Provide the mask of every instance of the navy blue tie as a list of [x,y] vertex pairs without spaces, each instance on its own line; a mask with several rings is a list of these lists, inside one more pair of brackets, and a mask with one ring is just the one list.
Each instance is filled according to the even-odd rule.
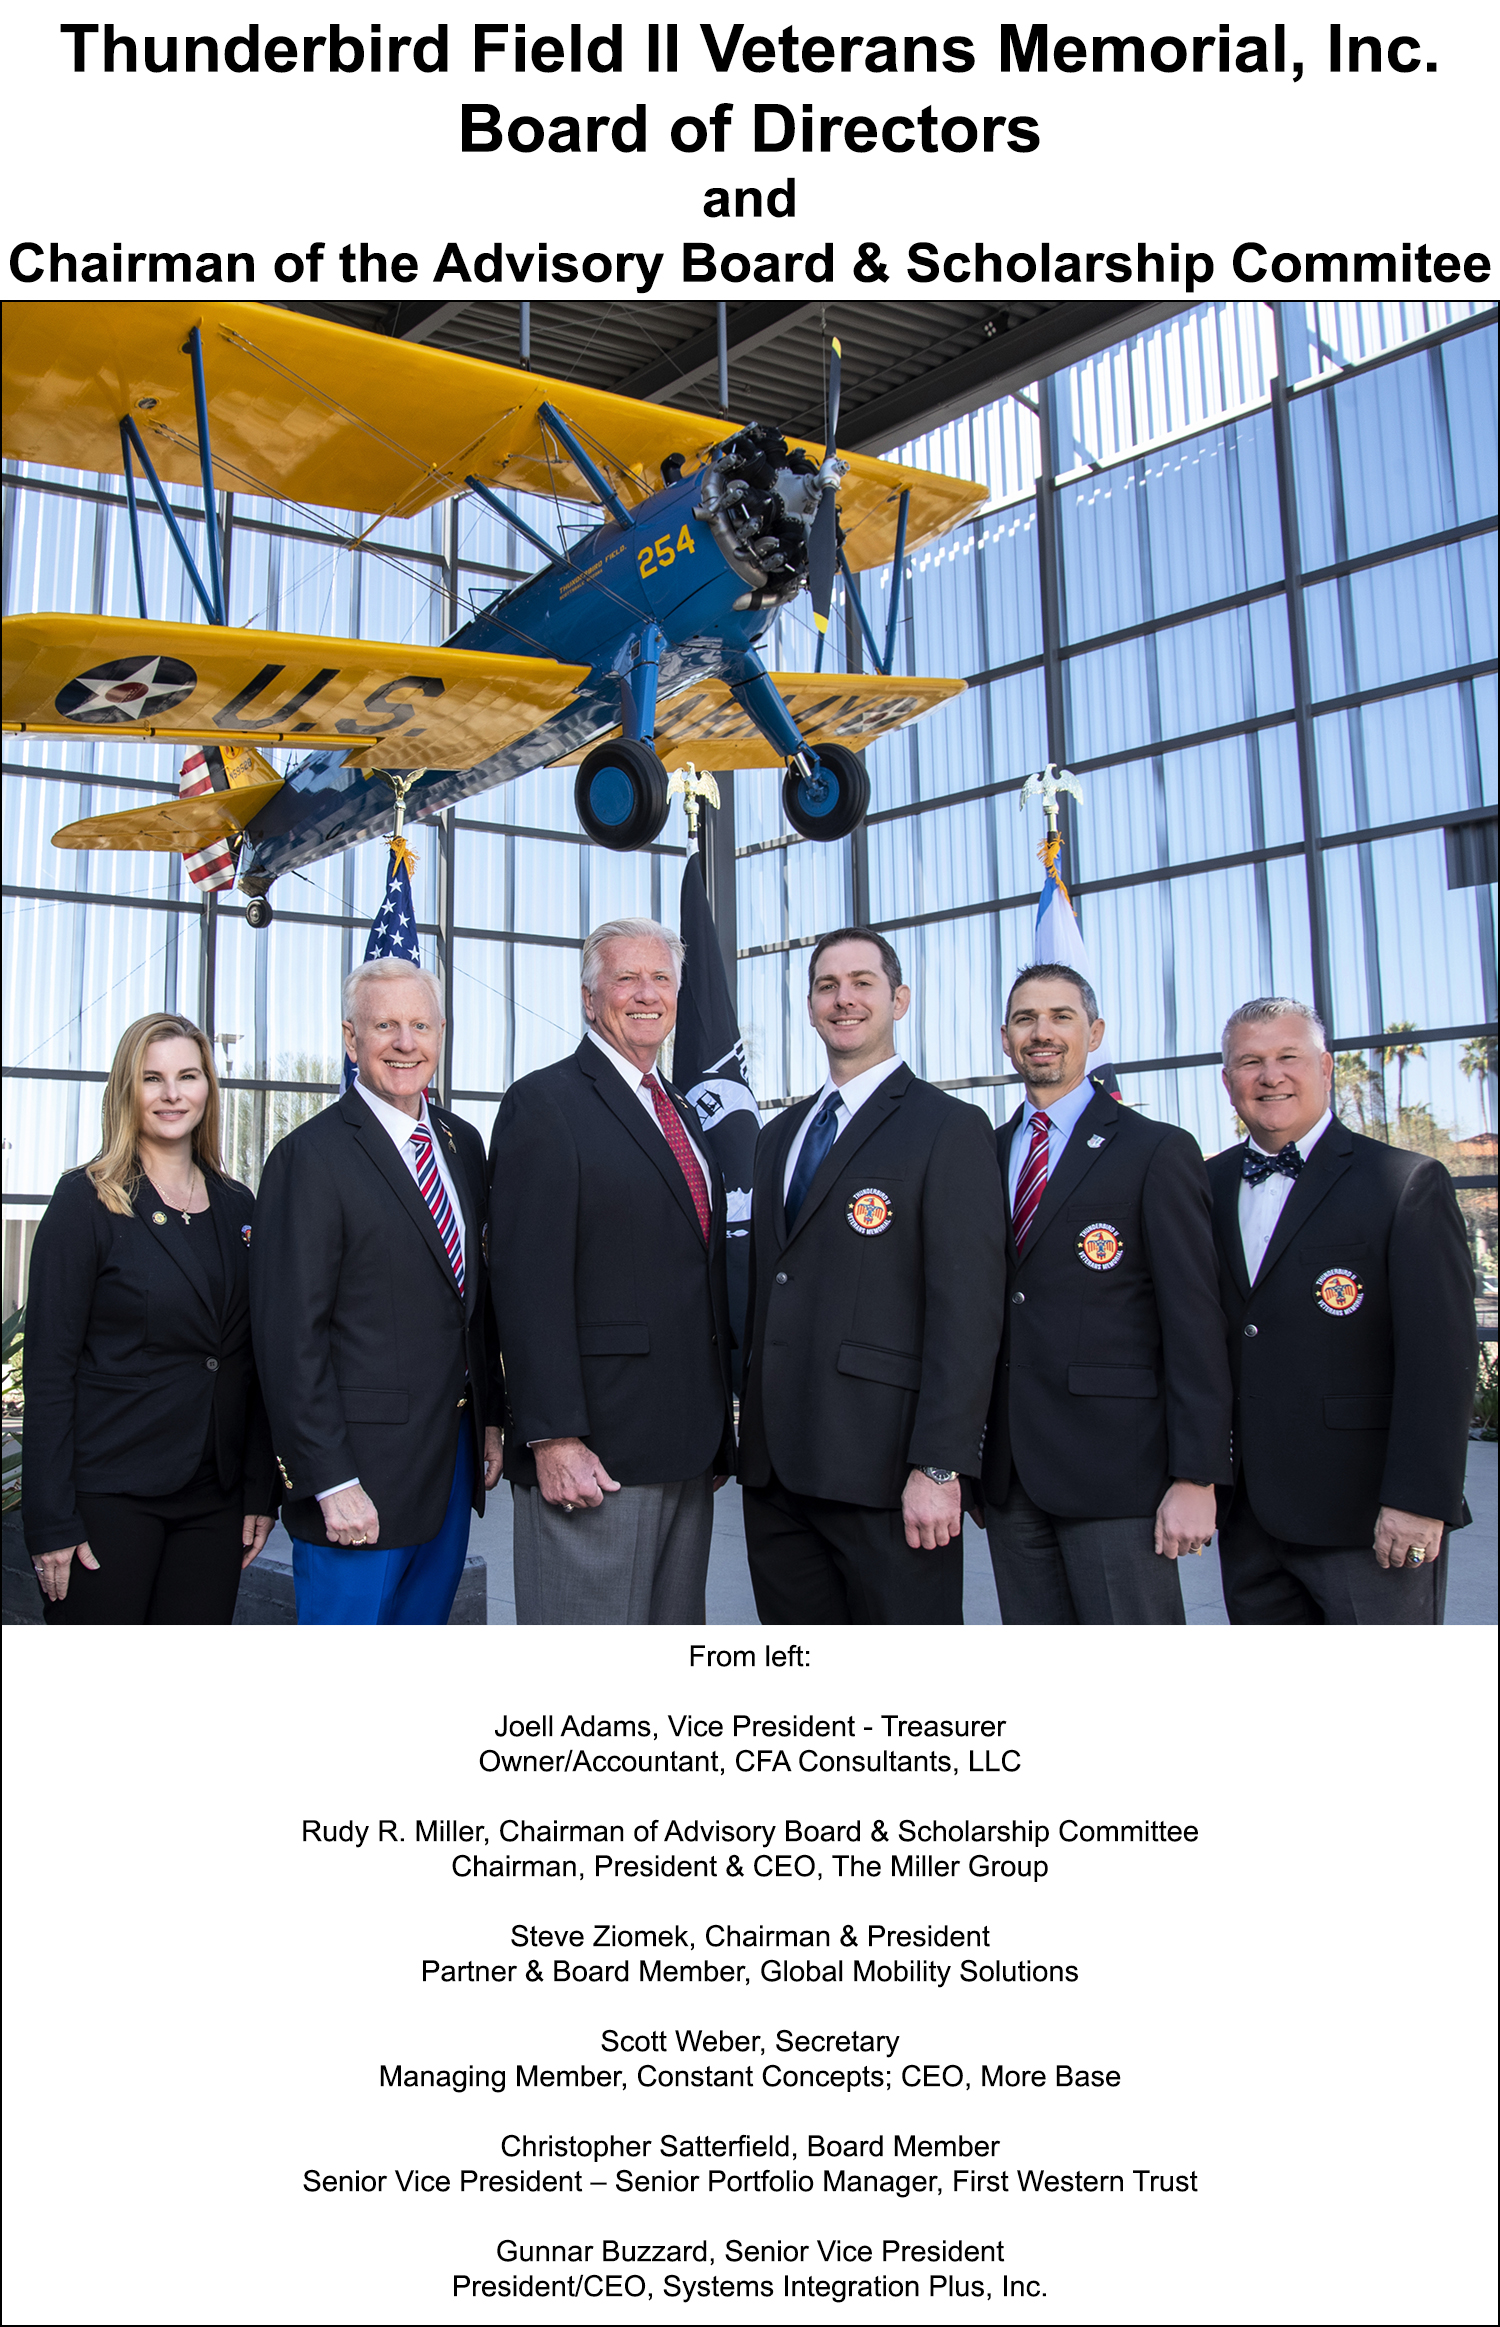
[[839,1092],[831,1092],[811,1119],[785,1201],[785,1215],[788,1232],[792,1229],[819,1168],[835,1143],[841,1099]]

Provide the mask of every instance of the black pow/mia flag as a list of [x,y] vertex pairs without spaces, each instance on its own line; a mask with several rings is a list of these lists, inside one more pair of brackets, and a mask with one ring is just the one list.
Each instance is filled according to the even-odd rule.
[[687,952],[676,1022],[672,1082],[696,1110],[706,1148],[716,1161],[726,1187],[730,1313],[736,1342],[735,1378],[738,1383],[738,1349],[743,1342],[747,1293],[753,1155],[761,1119],[749,1084],[735,1007],[708,902],[699,854],[689,852],[681,889],[679,929]]

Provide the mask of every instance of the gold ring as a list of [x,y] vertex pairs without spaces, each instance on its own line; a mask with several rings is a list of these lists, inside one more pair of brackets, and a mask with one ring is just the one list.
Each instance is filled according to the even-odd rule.
[[1407,1547],[1407,1560],[1414,1567],[1420,1566],[1424,1562],[1426,1555],[1425,1546],[1418,1544],[1414,1544]]

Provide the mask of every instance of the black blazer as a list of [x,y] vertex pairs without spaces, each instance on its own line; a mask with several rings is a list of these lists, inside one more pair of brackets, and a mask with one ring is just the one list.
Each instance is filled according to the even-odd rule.
[[[152,1222],[163,1206],[145,1181],[128,1216],[108,1211],[81,1168],[63,1175],[37,1229],[30,1266],[24,1358],[23,1517],[28,1549],[34,1555],[67,1548],[87,1538],[77,1493],[169,1496],[192,1481],[209,1452],[226,1494],[243,1486],[245,1512],[275,1514],[278,1498],[269,1434],[252,1356],[248,1292],[255,1199],[242,1184],[206,1173],[210,1209],[186,1232]],[[194,1262],[195,1238],[215,1239],[222,1296]]]
[[[1004,1501],[1014,1468],[1034,1503],[1057,1516],[1101,1518],[1151,1514],[1174,1477],[1210,1484],[1230,1480],[1231,1393],[1204,1161],[1187,1132],[1136,1115],[1099,1090],[1076,1123],[1043,1195],[1022,1254],[1010,1239],[1011,1291],[985,1446],[983,1489],[987,1505]],[[1020,1108],[998,1134],[999,1165],[1009,1213],[1009,1152],[1024,1115]]]
[[1251,1506],[1266,1531],[1287,1542],[1331,1548],[1369,1544],[1381,1505],[1459,1526],[1465,1519],[1463,1489],[1478,1350],[1473,1275],[1464,1224],[1448,1174],[1438,1162],[1357,1134],[1335,1119],[1325,1130],[1291,1189],[1253,1288],[1248,1284],[1238,1213],[1244,1143],[1218,1154],[1208,1167],[1235,1398],[1235,1452]]
[[903,1064],[861,1106],[820,1166],[789,1236],[782,1197],[786,1160],[797,1130],[819,1098],[787,1111],[762,1133],[756,1149],[752,1203],[750,1329],[741,1412],[741,1479],[754,1488],[776,1480],[795,1493],[871,1508],[895,1508],[912,1467],[947,1468],[974,1477],[1002,1325],[1005,1266],[1003,1205],[990,1122],[980,1111],[915,1078]]
[[382,1545],[413,1544],[437,1535],[449,1501],[460,1428],[472,1432],[475,1451],[474,1510],[483,1511],[483,1425],[499,1419],[498,1387],[491,1391],[483,1249],[484,1159],[478,1131],[441,1107],[428,1106],[465,1217],[465,1284],[462,1296],[428,1207],[391,1139],[358,1093],[352,1090],[273,1147],[261,1178],[251,1291],[255,1346],[285,1492],[284,1524],[294,1537],[321,1546],[328,1541],[316,1495],[357,1476],[378,1510]]
[[570,1057],[519,1079],[502,1101],[491,1141],[490,1265],[507,1400],[506,1476],[534,1486],[537,1472],[528,1441],[567,1435],[583,1439],[622,1486],[672,1482],[733,1468],[725,1192],[693,1111],[675,1090],[663,1085],[708,1165],[712,1229],[706,1246],[682,1169],[621,1075],[588,1037]]

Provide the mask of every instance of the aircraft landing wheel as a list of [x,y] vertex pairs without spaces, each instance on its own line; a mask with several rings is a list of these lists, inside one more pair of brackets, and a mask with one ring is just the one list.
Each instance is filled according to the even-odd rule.
[[260,929],[270,926],[274,918],[273,909],[268,898],[261,896],[254,896],[249,899],[245,912],[246,923],[252,929]]
[[663,763],[648,744],[624,740],[598,744],[581,762],[575,784],[575,807],[584,832],[591,841],[616,851],[636,850],[655,840],[666,823],[669,805],[668,776]]
[[792,828],[804,837],[822,842],[836,842],[852,833],[865,816],[871,798],[868,774],[856,755],[844,746],[826,744],[816,747],[813,779],[809,781],[795,765],[787,771],[782,787],[783,809]]

